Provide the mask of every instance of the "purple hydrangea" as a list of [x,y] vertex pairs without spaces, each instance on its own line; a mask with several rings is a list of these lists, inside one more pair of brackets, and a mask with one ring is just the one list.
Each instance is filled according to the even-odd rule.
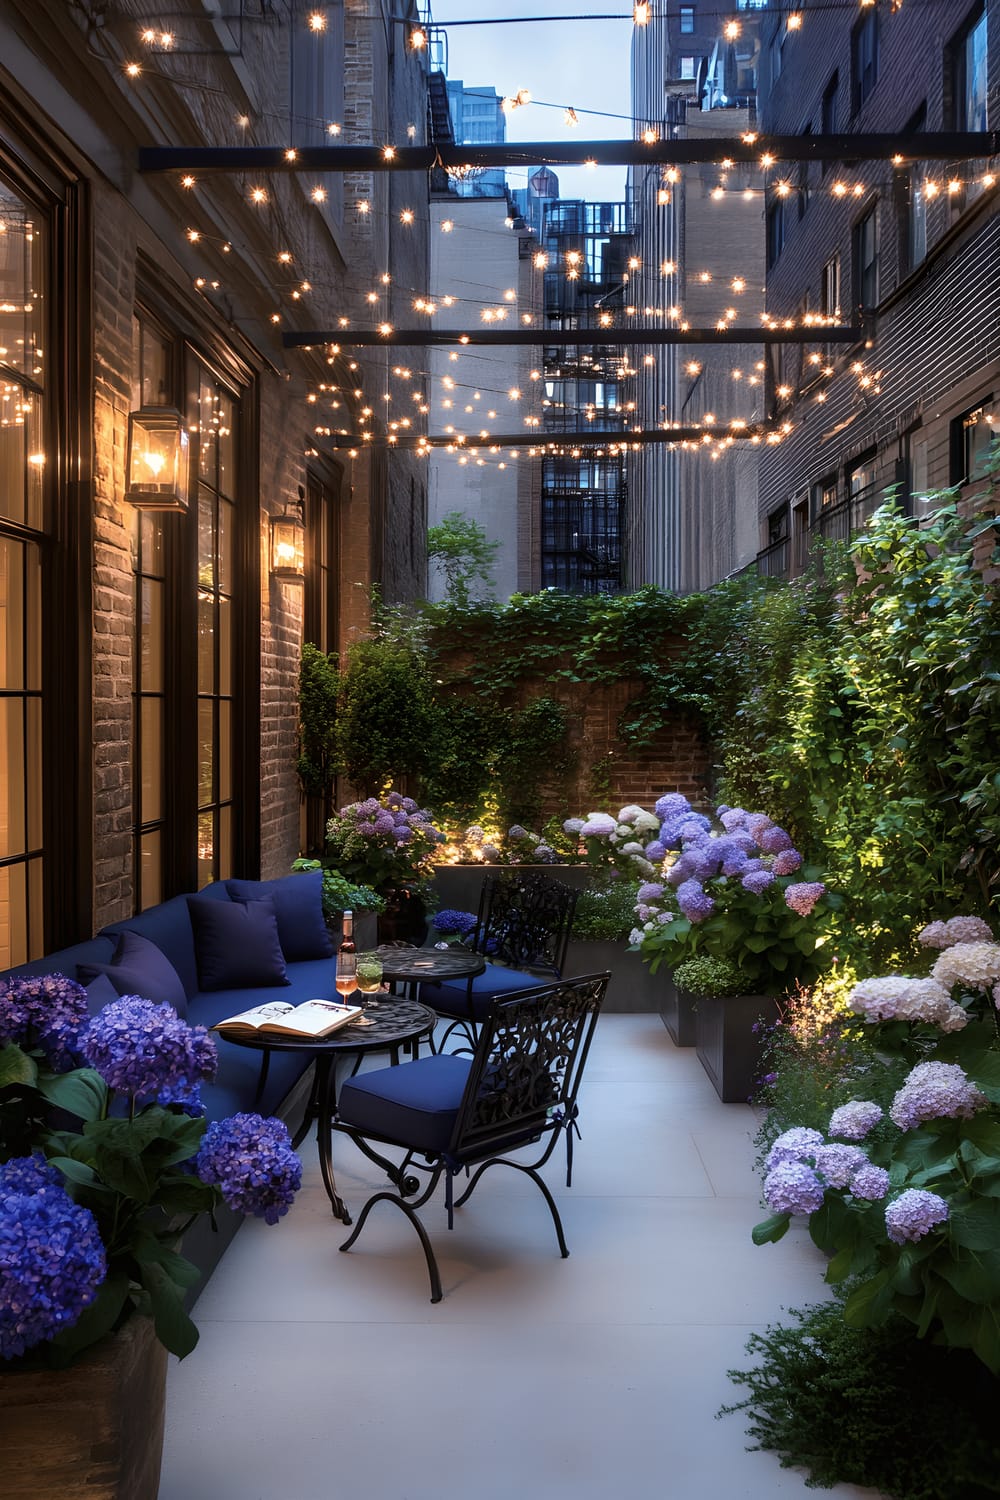
[[403,810],[408,813],[414,813],[418,811],[418,805],[411,797],[403,797],[401,805]]
[[478,920],[477,916],[470,912],[452,909],[445,909],[438,912],[433,919],[433,925],[436,931],[444,934],[466,936],[474,931]]
[[358,834],[364,837],[373,837],[377,832],[374,820],[370,818],[366,818],[358,823],[356,830]]
[[829,1134],[853,1141],[861,1140],[883,1119],[883,1112],[880,1106],[871,1101],[851,1101],[833,1111],[829,1125]]
[[959,943],[969,943],[981,941],[991,941],[993,936],[991,928],[983,919],[972,916],[956,916],[944,922],[938,920],[925,926],[918,935],[918,941],[923,945],[941,949],[945,949]]
[[785,902],[788,907],[802,917],[810,915],[815,906],[824,893],[826,888],[822,882],[803,882],[790,885],[785,889]]
[[412,841],[413,834],[411,827],[402,826],[394,828],[394,839],[397,844],[404,844]]
[[825,1192],[824,1184],[812,1168],[801,1162],[783,1162],[769,1172],[764,1181],[763,1194],[765,1200],[773,1212],[808,1215],[820,1208],[823,1204]]
[[947,1221],[950,1212],[946,1200],[935,1193],[920,1189],[908,1189],[886,1206],[885,1214],[886,1227],[889,1239],[898,1244],[918,1241],[938,1225]]
[[764,1163],[766,1172],[780,1165],[792,1162],[800,1162],[815,1155],[816,1150],[824,1144],[824,1138],[820,1132],[809,1127],[795,1126],[780,1134],[771,1145]]
[[836,1188],[845,1188],[851,1180],[853,1173],[867,1163],[866,1155],[858,1147],[841,1143],[829,1143],[817,1148],[813,1158],[815,1168],[829,1186]]
[[737,807],[719,807],[719,819],[728,832],[732,832],[745,828],[748,816],[744,809]]
[[919,1064],[910,1071],[894,1098],[889,1110],[890,1119],[902,1130],[910,1130],[927,1121],[940,1118],[969,1118],[988,1101],[971,1082],[960,1065],[930,1060]]
[[719,873],[722,861],[716,850],[717,840],[706,840],[704,844],[690,850],[693,879],[703,882],[713,877]]
[[659,838],[668,848],[674,848],[680,841],[680,828],[686,820],[686,814],[679,817],[666,818],[661,824]]
[[[374,817],[380,810],[380,804],[377,798],[371,797],[355,805],[355,811],[359,814],[370,817]],[[344,811],[350,811],[353,809],[347,809]]]
[[195,1160],[195,1171],[204,1182],[219,1186],[226,1204],[239,1213],[250,1213],[273,1225],[287,1212],[301,1183],[301,1162],[293,1149],[288,1129],[280,1120],[251,1113],[240,1113],[208,1126]]
[[884,1199],[890,1188],[890,1176],[889,1171],[868,1162],[855,1169],[850,1179],[849,1189],[853,1197],[869,1201],[878,1201]]
[[766,869],[750,870],[741,877],[741,884],[744,889],[755,895],[762,895],[769,887],[775,883],[775,877],[772,871]]
[[690,803],[686,797],[678,793],[671,793],[660,797],[655,804],[654,809],[656,816],[663,821],[687,814],[690,810]]
[[747,814],[745,822],[746,829],[759,845],[761,838],[766,831],[773,826],[773,821],[768,815],[761,813]]
[[779,876],[786,876],[795,873],[802,865],[802,856],[795,848],[790,847],[781,851],[775,856],[772,866],[774,873]]
[[679,826],[679,834],[682,839],[692,839],[698,842],[711,830],[711,820],[703,814],[691,812],[681,822]]
[[758,839],[759,846],[764,854],[776,856],[793,848],[791,839],[786,831],[777,825],[773,825],[763,830]]
[[29,1156],[12,1158],[0,1165],[0,1197],[5,1193],[33,1194],[45,1186],[63,1186],[62,1174],[38,1152]]
[[374,829],[377,834],[382,834],[391,833],[397,824],[392,811],[383,810],[376,815],[373,822]]
[[661,883],[645,883],[639,886],[636,901],[646,903],[661,900],[664,894],[664,887]]
[[88,1017],[87,995],[84,987],[58,972],[39,976],[16,976],[0,986],[0,1045],[14,1043],[27,1049],[40,1049],[53,1070],[62,1071],[79,1064],[79,1036],[86,1026]]
[[661,861],[665,856],[667,852],[667,847],[661,840],[656,839],[649,842],[645,847],[645,854],[646,858],[655,863]]
[[92,1019],[82,1041],[85,1060],[97,1070],[111,1089],[134,1096],[156,1097],[166,1104],[196,1097],[197,1083],[213,1079],[219,1062],[216,1046],[204,1027],[193,1027],[180,1018],[169,1004],[159,1004],[131,994],[109,1003]]
[[62,1188],[46,1181],[28,1191],[13,1184],[30,1181],[26,1158],[5,1167],[6,1180],[0,1188],[0,1358],[11,1359],[75,1325],[84,1309],[92,1302],[107,1273],[105,1253],[96,1222],[89,1210],[74,1203]]
[[695,879],[690,879],[683,882],[677,889],[678,906],[683,914],[692,924],[696,924],[708,918],[715,909],[715,903],[712,897],[707,894],[700,882]]
[[578,818],[569,818],[562,823],[563,831],[569,834],[579,834],[585,826],[585,820]]
[[676,860],[667,872],[666,881],[674,887],[678,887],[693,877],[695,869],[695,861],[693,853],[685,851]]

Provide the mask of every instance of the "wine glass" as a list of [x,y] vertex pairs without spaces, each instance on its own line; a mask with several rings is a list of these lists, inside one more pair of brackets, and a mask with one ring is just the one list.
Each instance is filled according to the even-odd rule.
[[358,987],[357,968],[357,956],[353,951],[349,952],[340,951],[337,955],[335,981],[335,987],[343,1003],[349,1003],[350,997]]
[[372,997],[380,991],[383,974],[383,965],[378,953],[370,952],[357,955],[356,966],[356,974],[357,988],[365,998],[364,1002],[365,1010],[378,1008],[378,1001]]

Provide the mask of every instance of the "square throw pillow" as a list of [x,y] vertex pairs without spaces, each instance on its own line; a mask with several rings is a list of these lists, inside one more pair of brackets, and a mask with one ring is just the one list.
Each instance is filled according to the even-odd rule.
[[107,976],[119,995],[136,995],[161,1003],[169,1003],[182,1018],[187,1015],[187,999],[183,984],[175,968],[159,947],[144,936],[124,928],[120,934],[117,948],[111,963],[87,963],[78,965],[78,976],[81,983],[88,985],[100,975]]
[[324,917],[322,903],[322,871],[308,871],[272,881],[227,880],[226,885],[231,901],[245,903],[269,898],[273,902],[281,947],[287,963],[332,957],[333,947]]
[[91,1017],[95,1016],[109,1003],[119,998],[119,993],[106,974],[98,974],[92,981],[85,986],[88,1004],[88,1012]]
[[189,896],[188,903],[192,921],[199,985],[205,991],[283,986],[290,984],[280,941],[274,905],[270,899],[247,902],[232,901],[228,902]]

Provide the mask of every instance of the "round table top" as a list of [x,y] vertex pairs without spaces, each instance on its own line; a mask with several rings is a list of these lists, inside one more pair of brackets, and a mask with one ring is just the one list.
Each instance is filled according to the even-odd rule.
[[370,1010],[368,1024],[360,1025],[356,1022],[340,1028],[329,1036],[313,1038],[261,1033],[234,1035],[219,1034],[226,1040],[260,1050],[264,1049],[334,1053],[339,1051],[361,1053],[394,1047],[430,1033],[438,1018],[434,1011],[418,1002],[385,992],[379,992],[377,1007]]
[[482,955],[455,947],[439,949],[384,945],[375,950],[383,963],[383,979],[400,982],[441,981],[472,978],[486,971],[486,962]]

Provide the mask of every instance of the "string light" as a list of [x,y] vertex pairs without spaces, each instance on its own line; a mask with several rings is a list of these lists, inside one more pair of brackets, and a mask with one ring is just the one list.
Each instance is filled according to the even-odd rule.
[[635,26],[644,26],[648,25],[650,18],[650,9],[649,0],[636,0],[633,9],[633,21]]
[[315,33],[320,33],[326,30],[327,24],[327,20],[324,12],[315,11],[309,14],[308,21],[309,29]]

